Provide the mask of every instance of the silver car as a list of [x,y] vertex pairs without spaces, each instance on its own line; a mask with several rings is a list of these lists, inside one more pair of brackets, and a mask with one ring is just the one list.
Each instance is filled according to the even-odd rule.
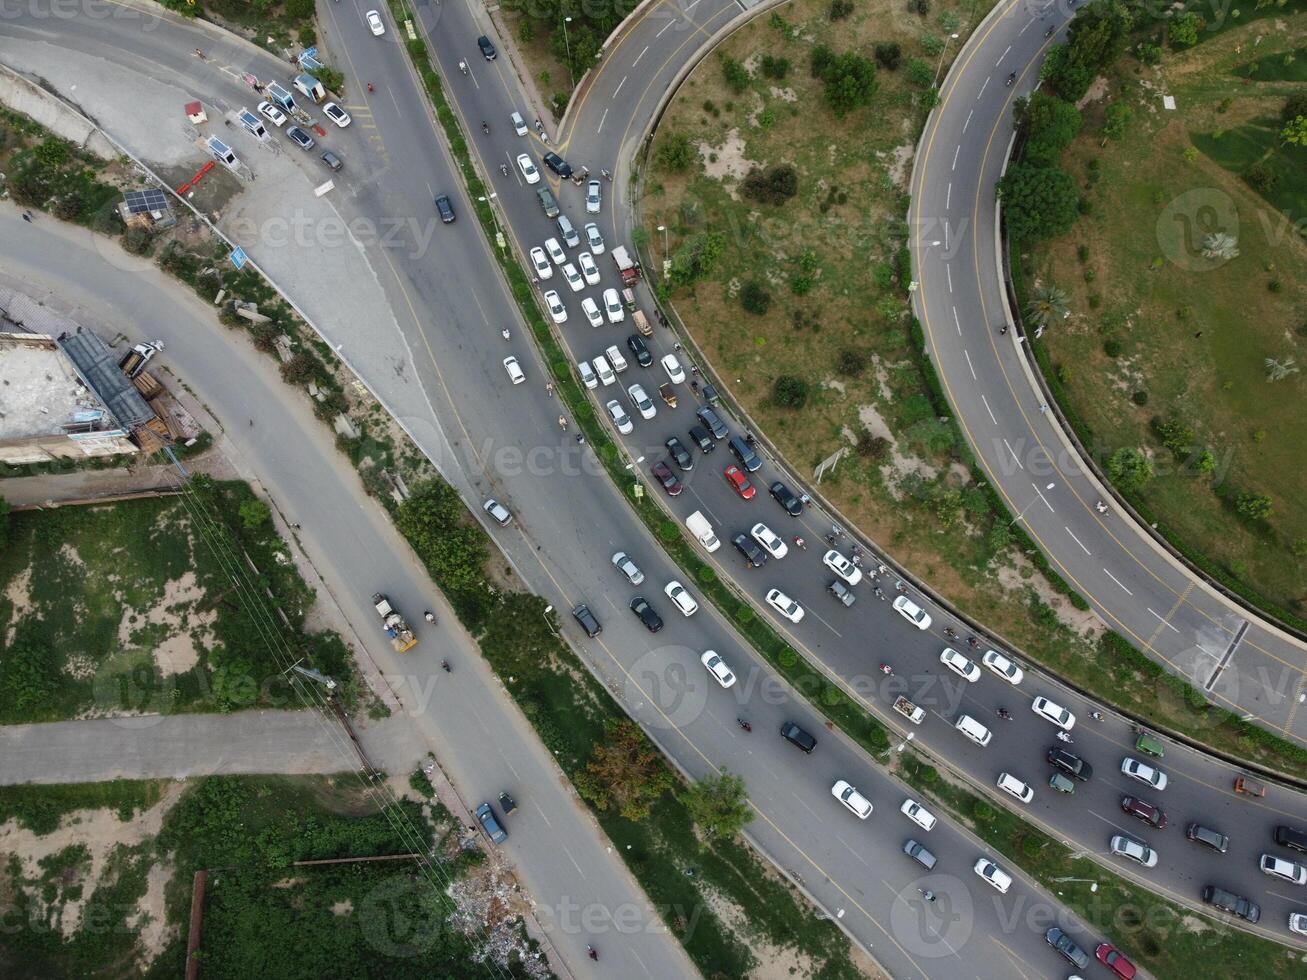
[[601,209],[602,194],[600,181],[596,180],[590,180],[587,185],[586,200],[586,209],[587,213],[596,214],[600,213]]
[[642,571],[624,551],[618,551],[611,558],[612,563],[627,579],[631,585],[638,586],[644,581],[645,577]]

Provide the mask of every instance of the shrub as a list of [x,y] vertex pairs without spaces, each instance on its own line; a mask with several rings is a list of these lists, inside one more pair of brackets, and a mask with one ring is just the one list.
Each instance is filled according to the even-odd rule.
[[789,59],[782,57],[776,57],[769,55],[764,55],[761,60],[760,67],[763,75],[777,80],[785,78],[791,66]]
[[910,9],[915,11],[919,15],[924,16],[928,14],[931,8],[930,0],[910,0]]
[[1119,488],[1126,492],[1133,492],[1142,488],[1154,474],[1151,462],[1142,451],[1134,447],[1121,447],[1109,458],[1107,466],[1108,473]]
[[660,167],[673,171],[684,171],[693,163],[697,155],[696,147],[687,133],[674,133],[668,135],[660,144],[656,154],[656,161]]
[[1146,390],[1138,390],[1132,393],[1131,399],[1137,406],[1143,406],[1147,404],[1149,395]]
[[313,379],[316,374],[317,365],[313,356],[305,352],[298,352],[280,366],[281,375],[286,382],[293,385],[303,384]]
[[1149,421],[1152,428],[1164,447],[1177,456],[1186,456],[1191,452],[1196,435],[1192,427],[1176,416],[1165,418],[1155,417]]
[[790,283],[791,292],[795,295],[802,296],[810,292],[814,287],[816,283],[816,279],[812,274],[806,273],[799,273],[791,278]]
[[869,430],[863,429],[859,434],[855,446],[855,450],[860,457],[875,462],[881,462],[888,458],[892,444],[887,438],[873,435]]
[[1115,338],[1110,338],[1103,344],[1104,353],[1110,358],[1115,358],[1119,357],[1123,349],[1121,342]]
[[788,375],[780,375],[773,384],[772,393],[772,401],[779,406],[787,408],[800,409],[806,405],[809,393],[808,383],[802,379]]
[[909,60],[906,70],[906,78],[913,84],[923,88],[931,86],[934,80],[934,72],[928,64],[920,59],[913,58]]
[[751,280],[744,284],[740,293],[741,304],[746,311],[758,316],[766,315],[771,304],[771,296],[764,286],[758,282]]
[[1251,520],[1264,520],[1269,517],[1272,511],[1272,502],[1267,495],[1250,492],[1240,492],[1237,497],[1235,503],[1236,511],[1242,516]]
[[829,19],[832,21],[838,21],[846,18],[854,11],[854,3],[850,0],[832,0],[829,10]]
[[847,52],[831,58],[826,62],[820,75],[825,99],[838,118],[853,109],[868,106],[876,92],[875,62],[853,52]]
[[797,652],[789,647],[785,647],[780,653],[778,657],[778,661],[782,667],[789,668],[797,664],[799,658]]
[[927,33],[920,38],[920,42],[923,52],[927,55],[933,57],[941,54],[945,47],[945,43],[943,39],[932,33]]
[[1300,116],[1307,116],[1307,93],[1299,93],[1290,96],[1286,101],[1281,114],[1282,121],[1289,122]]
[[839,374],[852,377],[860,376],[865,369],[867,360],[865,352],[857,348],[844,348],[837,357],[836,369]]
[[728,87],[737,94],[744,92],[749,82],[749,75],[747,70],[741,62],[728,57],[722,57],[722,68],[724,79]]
[[901,45],[896,42],[889,42],[875,45],[874,54],[875,60],[884,68],[892,71],[897,69],[901,59]]
[[1259,162],[1252,165],[1244,174],[1245,180],[1255,189],[1264,194],[1272,191],[1279,181],[1279,175],[1266,164]]
[[780,205],[796,195],[798,190],[797,171],[792,164],[784,163],[771,166],[765,171],[755,168],[748,173],[741,184],[741,193],[746,197],[757,201],[774,205]]
[[815,78],[821,78],[829,65],[834,61],[836,56],[832,50],[825,45],[819,44],[812,51],[810,58],[810,75]]

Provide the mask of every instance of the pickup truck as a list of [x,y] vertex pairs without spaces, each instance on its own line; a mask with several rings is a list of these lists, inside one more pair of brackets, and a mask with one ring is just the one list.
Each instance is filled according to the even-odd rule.
[[923,709],[912,702],[905,697],[900,696],[893,702],[893,708],[913,724],[919,725],[925,719],[925,713]]

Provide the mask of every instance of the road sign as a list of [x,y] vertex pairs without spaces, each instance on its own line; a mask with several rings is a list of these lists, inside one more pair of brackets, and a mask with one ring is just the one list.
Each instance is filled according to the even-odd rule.
[[237,270],[242,269],[247,260],[247,256],[242,247],[236,246],[229,255],[229,259]]

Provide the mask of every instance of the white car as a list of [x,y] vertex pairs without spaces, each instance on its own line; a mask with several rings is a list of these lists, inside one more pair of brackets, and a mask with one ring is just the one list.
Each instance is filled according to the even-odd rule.
[[517,156],[516,161],[524,179],[528,185],[534,185],[540,181],[540,174],[537,168],[528,154],[523,153]]
[[562,267],[567,261],[566,254],[557,239],[550,237],[544,244],[545,250],[556,266]]
[[766,595],[766,601],[781,615],[792,623],[798,624],[804,616],[804,609],[796,602],[778,589],[770,589]]
[[574,265],[570,262],[563,265],[562,269],[562,273],[569,286],[573,292],[580,292],[584,287],[584,281]]
[[592,214],[597,214],[601,212],[602,195],[601,182],[593,179],[587,183],[586,202],[586,212]]
[[616,377],[606,359],[602,354],[594,358],[592,362],[593,368],[601,383],[605,386],[615,383]]
[[757,523],[751,529],[751,535],[758,544],[765,549],[772,558],[779,559],[785,557],[788,552],[788,547],[784,541],[763,523]]
[[968,682],[973,683],[980,679],[981,673],[979,667],[973,662],[952,648],[945,648],[940,655],[940,662]]
[[632,403],[639,412],[642,418],[646,420],[653,419],[656,415],[656,407],[640,384],[631,384],[627,390]]
[[687,617],[692,615],[699,610],[698,603],[689,591],[678,581],[672,580],[665,587],[664,592],[682,614]]
[[862,571],[856,566],[838,550],[832,549],[826,552],[822,559],[825,565],[851,587],[856,585],[862,580]]
[[736,677],[721,657],[711,650],[707,650],[701,656],[701,662],[722,688],[729,688],[736,682]]
[[606,407],[620,434],[630,434],[633,430],[633,424],[620,403],[615,399],[607,402]]
[[350,125],[352,118],[340,105],[334,102],[326,102],[323,107],[324,114],[329,118],[340,128],[344,128]]
[[1147,868],[1153,868],[1158,862],[1158,854],[1145,844],[1130,837],[1122,835],[1114,835],[1110,841],[1110,849],[1113,854],[1133,860]]
[[1014,685],[1019,685],[1023,679],[1024,673],[1019,665],[999,652],[992,650],[987,650],[981,659],[982,664],[997,676]]
[[1158,791],[1164,790],[1167,784],[1168,778],[1165,773],[1147,764],[1130,757],[1125,757],[1121,764],[1121,772],[1125,775],[1151,786]]
[[550,314],[555,324],[561,325],[567,321],[568,315],[566,308],[562,302],[558,292],[554,290],[550,290],[544,294],[544,298],[549,309]]
[[592,328],[596,328],[603,325],[603,318],[600,309],[592,297],[584,297],[581,302],[581,306],[584,313]]
[[929,628],[932,621],[930,616],[920,607],[913,602],[906,596],[900,595],[893,602],[893,608],[920,630],[925,630]]
[[914,800],[908,797],[901,806],[901,813],[911,820],[924,830],[928,832],[936,825],[937,818]]
[[385,34],[385,28],[378,10],[369,10],[365,16],[369,26],[374,36],[381,36]]
[[583,383],[586,389],[595,389],[598,385],[598,379],[591,365],[586,360],[580,360],[577,364],[578,372]]
[[532,247],[529,253],[531,264],[536,275],[541,280],[546,280],[552,277],[553,273],[553,268],[543,248],[539,247]]
[[600,281],[600,272],[590,252],[580,252],[577,257],[580,268],[587,284],[592,285],[597,285]]
[[616,372],[620,374],[627,369],[628,364],[617,345],[610,345],[604,352],[606,356]]
[[1292,912],[1288,918],[1288,927],[1290,931],[1307,936],[1307,913],[1297,912]]
[[685,382],[685,375],[683,369],[674,353],[669,353],[661,358],[661,364],[668,377],[670,382],[674,384],[680,384]]
[[287,117],[278,107],[267,101],[263,101],[258,104],[257,109],[261,115],[276,126],[281,127],[286,123]]
[[607,288],[603,294],[603,304],[609,323],[619,323],[625,319],[625,311],[618,292],[615,288]]
[[596,223],[590,222],[585,225],[583,229],[586,236],[588,248],[595,255],[602,254],[605,250],[605,243],[599,230]]
[[872,804],[848,782],[844,780],[838,780],[832,787],[832,795],[839,800],[853,813],[861,819],[867,819],[872,812],[873,808]]
[[517,385],[525,382],[526,377],[515,356],[509,356],[503,359],[503,365],[510,378],[512,384]]
[[611,563],[621,572],[631,585],[636,586],[640,585],[645,579],[644,573],[624,551],[618,551],[611,557]]
[[514,111],[510,115],[510,121],[517,136],[523,137],[528,135],[528,127],[520,112]]
[[488,498],[483,504],[483,509],[488,516],[501,526],[506,526],[511,522],[512,518],[510,512],[500,503],[494,498]]
[[981,856],[973,867],[975,873],[1001,893],[1007,893],[1012,883],[1012,879],[1006,872],[989,859]]
[[999,775],[996,783],[997,787],[1023,803],[1029,803],[1033,798],[1033,790],[1024,782],[1008,773],[1004,772]]
[[1264,853],[1260,858],[1259,865],[1263,873],[1297,885],[1307,884],[1307,867],[1299,863]]
[[1076,722],[1075,716],[1068,710],[1040,695],[1034,699],[1031,706],[1033,711],[1037,714],[1056,725],[1064,731],[1070,731],[1074,726]]

